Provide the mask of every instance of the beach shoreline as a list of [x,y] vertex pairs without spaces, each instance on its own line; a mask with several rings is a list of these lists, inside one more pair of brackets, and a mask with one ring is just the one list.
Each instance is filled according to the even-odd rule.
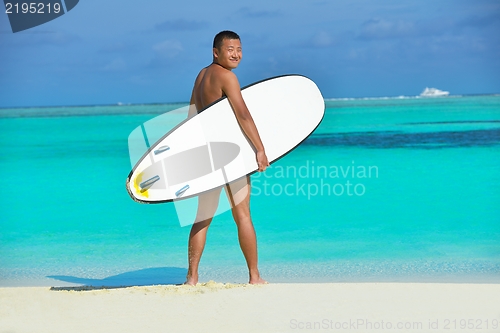
[[[271,283],[381,283],[445,283],[496,284],[500,283],[500,262],[491,260],[443,260],[439,261],[435,260],[406,261],[400,260],[360,260],[338,261],[307,263],[264,263],[260,265],[261,275]],[[75,266],[14,269],[3,268],[0,272],[0,287],[51,287],[104,286],[110,287],[125,286],[174,285],[184,283],[188,267],[179,266],[106,266],[101,264],[92,266]],[[231,263],[224,265],[211,263],[204,264],[200,271],[200,283],[212,280],[227,283],[248,283],[248,273],[244,265]]]
[[35,287],[0,288],[0,322],[1,332],[184,332],[271,332],[326,331],[361,332],[378,331],[432,332],[443,331],[469,331],[496,332],[500,327],[500,284],[418,283],[279,283],[263,285],[220,283],[211,281],[194,286],[159,285],[116,288],[76,287],[59,288]]

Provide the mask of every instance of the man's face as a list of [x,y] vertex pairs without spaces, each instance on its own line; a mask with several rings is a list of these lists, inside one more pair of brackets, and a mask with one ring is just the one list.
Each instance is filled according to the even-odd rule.
[[218,64],[226,68],[231,70],[237,67],[242,58],[242,52],[241,43],[239,39],[223,39],[222,46],[218,49],[214,48],[214,56],[217,60]]

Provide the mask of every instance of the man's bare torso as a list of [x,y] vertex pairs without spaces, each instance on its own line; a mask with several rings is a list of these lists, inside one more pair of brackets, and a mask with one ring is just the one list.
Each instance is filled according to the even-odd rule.
[[194,102],[198,111],[203,109],[215,101],[224,96],[223,85],[223,76],[230,72],[230,71],[217,64],[211,64],[211,65],[201,70],[196,79],[193,92]]

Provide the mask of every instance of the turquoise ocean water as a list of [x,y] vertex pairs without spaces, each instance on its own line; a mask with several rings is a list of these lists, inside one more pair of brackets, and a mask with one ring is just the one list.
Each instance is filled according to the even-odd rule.
[[[500,95],[424,99],[418,98],[327,100],[325,118],[314,134],[295,150],[277,162],[263,174],[254,174],[251,210],[258,237],[260,266],[263,277],[272,282],[403,281],[500,282]],[[190,227],[181,227],[172,204],[144,205],[132,201],[125,190],[125,180],[131,168],[127,143],[129,133],[146,121],[182,104],[114,106],[0,109],[0,165],[3,178],[0,223],[0,286],[29,285],[63,286],[68,285],[130,285],[183,282],[187,266],[187,240]],[[235,224],[227,211],[213,220],[200,268],[200,281],[247,282],[246,265],[238,244]]]

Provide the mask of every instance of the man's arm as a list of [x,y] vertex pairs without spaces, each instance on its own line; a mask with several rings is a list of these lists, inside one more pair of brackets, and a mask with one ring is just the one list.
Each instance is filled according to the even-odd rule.
[[223,80],[222,89],[229,101],[235,113],[237,119],[244,132],[256,149],[258,168],[259,166],[259,171],[264,171],[269,164],[264,147],[252,117],[242,97],[239,83],[234,73],[230,72],[223,76]]

